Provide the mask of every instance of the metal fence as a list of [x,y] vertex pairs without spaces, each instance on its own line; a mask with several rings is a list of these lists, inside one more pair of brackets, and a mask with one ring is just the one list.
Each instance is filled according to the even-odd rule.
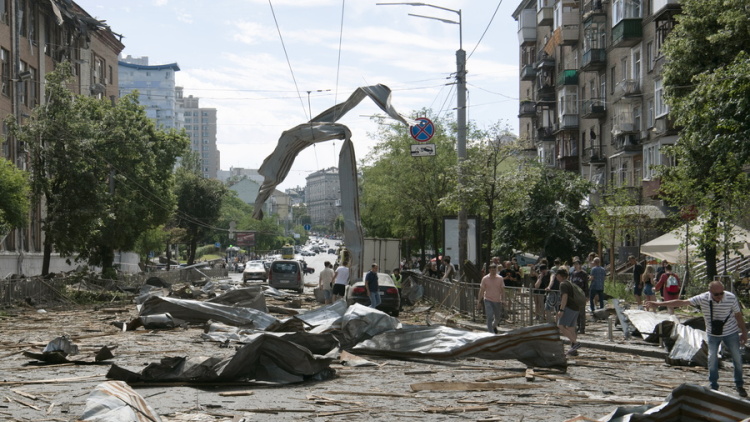
[[[476,283],[458,282],[446,282],[418,274],[410,274],[404,282],[404,289],[411,289],[417,286],[421,286],[423,293],[423,298],[439,307],[463,314],[475,321],[484,318],[484,305],[476,306],[480,286]],[[535,305],[535,300],[543,300],[543,295],[535,295],[530,287],[505,287],[506,299],[504,312],[507,324],[518,326],[529,326],[537,324],[545,318],[542,305],[541,312]],[[523,285],[529,285],[527,280]]]

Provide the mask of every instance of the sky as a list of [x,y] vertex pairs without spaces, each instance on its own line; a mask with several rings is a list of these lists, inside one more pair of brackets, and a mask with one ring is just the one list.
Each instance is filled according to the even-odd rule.
[[[257,169],[273,150],[282,132],[303,122],[347,98],[357,87],[384,83],[392,89],[392,104],[401,114],[410,115],[412,111],[430,107],[440,117],[455,116],[456,95],[455,91],[456,51],[459,47],[459,25],[413,16],[409,13],[456,21],[459,14],[426,6],[377,5],[375,0],[75,0],[91,16],[106,21],[114,33],[123,35],[123,56],[149,57],[149,65],[177,63],[176,84],[183,87],[185,96],[199,97],[201,107],[218,109],[217,145],[221,155],[221,170],[237,167]],[[518,131],[518,56],[517,23],[511,15],[519,0],[433,0],[429,4],[461,11],[463,47],[467,55],[467,117],[481,129],[500,123]],[[305,178],[312,172],[336,166],[342,141],[329,141],[301,151],[281,189],[305,185]],[[358,162],[369,155],[376,141],[371,135],[378,129],[370,116],[383,114],[368,98],[339,121],[350,128]]]

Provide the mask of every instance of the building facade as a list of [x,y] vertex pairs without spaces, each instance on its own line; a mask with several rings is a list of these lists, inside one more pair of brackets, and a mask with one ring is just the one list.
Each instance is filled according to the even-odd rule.
[[177,104],[175,90],[175,73],[181,69],[176,63],[157,65],[149,65],[148,56],[138,57],[128,56],[118,61],[119,79],[119,92],[121,97],[131,93],[137,90],[139,95],[139,103],[145,107],[147,116],[155,122],[157,127],[161,129],[177,128]]
[[333,167],[315,172],[311,174],[306,178],[305,197],[308,213],[309,214],[313,225],[322,225],[331,226],[340,213],[340,202],[341,198],[339,176],[338,169]]
[[[75,93],[114,100],[118,97],[118,57],[124,46],[119,35],[115,34],[104,22],[95,19],[73,2],[58,0],[39,1],[35,0],[20,1],[0,0],[0,115],[4,118],[13,114],[22,125],[28,118],[34,107],[44,104],[45,76],[59,63],[68,61],[73,64],[74,80],[70,87]],[[40,223],[44,208],[44,203],[34,203],[32,207],[29,226],[9,233],[0,233],[0,274],[40,274],[42,253],[44,235]],[[3,126],[3,136],[6,140],[0,146],[0,157],[7,159],[21,169],[28,169],[30,164],[27,148],[15,139],[8,139],[7,127]],[[68,269],[63,260],[53,259],[49,270],[58,271]]]
[[661,83],[662,43],[675,24],[674,15],[680,11],[677,0],[614,0],[606,2],[599,0],[568,1],[560,0],[523,0],[513,14],[519,25],[520,83],[519,125],[521,138],[532,141],[536,146],[538,156],[547,165],[575,172],[598,184],[629,188],[644,201],[652,201],[658,189],[658,181],[654,180],[652,165],[667,164],[661,147],[675,143],[678,135],[670,121]]
[[220,168],[220,153],[217,147],[217,110],[213,108],[201,108],[199,104],[200,99],[191,95],[184,97],[182,87],[176,87],[175,92],[178,123],[177,127],[185,130],[191,141],[191,150],[196,153],[201,161],[201,167],[204,177],[216,179]]

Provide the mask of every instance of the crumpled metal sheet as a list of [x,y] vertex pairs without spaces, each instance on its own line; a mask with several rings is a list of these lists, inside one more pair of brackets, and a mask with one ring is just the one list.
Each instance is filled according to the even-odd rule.
[[91,392],[86,400],[84,411],[79,420],[85,421],[108,422],[160,422],[161,420],[157,412],[134,390],[125,383],[120,381],[107,381],[96,386],[95,390]]
[[360,221],[356,165],[353,145],[349,128],[336,122],[365,98],[370,97],[378,107],[394,119],[408,125],[414,125],[413,121],[399,114],[392,106],[390,100],[391,91],[387,86],[380,84],[357,88],[347,100],[332,107],[305,123],[283,132],[274,151],[266,158],[258,171],[265,178],[254,203],[254,218],[263,219],[263,206],[274,190],[287,176],[299,152],[315,143],[338,139],[344,140],[339,159],[339,176],[342,201],[342,214],[344,218],[344,239],[352,257],[351,273],[353,279],[358,279],[362,273],[363,234]]
[[682,384],[673,390],[664,403],[654,407],[643,406],[631,407],[619,407],[608,415],[598,420],[604,422],[670,422],[674,421],[689,422],[709,421],[716,422],[733,422],[746,420],[750,414],[750,402],[722,392],[711,390],[710,388],[691,384]]
[[283,383],[300,381],[312,378],[323,379],[331,376],[336,372],[329,368],[330,363],[338,354],[339,343],[332,335],[300,333],[277,335],[265,333],[258,333],[246,344],[238,348],[233,356],[228,358],[212,357],[166,357],[157,363],[151,363],[139,374],[117,366],[113,365],[107,374],[107,378],[130,382],[215,382],[245,380],[266,381]]
[[209,320],[217,321],[236,326],[245,327],[253,327],[257,329],[264,330],[279,322],[279,320],[265,313],[255,309],[235,307],[214,303],[210,303],[191,300],[178,299],[167,297],[151,297],[140,307],[139,316],[169,313],[174,317],[181,319],[189,323],[204,323]]
[[686,364],[693,362],[702,366],[707,366],[707,345],[704,349],[703,344],[707,342],[707,333],[682,324],[675,324],[670,336],[675,342],[671,350],[667,359],[667,363],[672,364]]
[[68,359],[68,356],[80,354],[78,346],[73,343],[67,335],[53,339],[47,344],[41,353],[29,350],[22,351],[24,356],[43,362],[53,364],[57,364],[73,362],[80,364],[91,364],[110,359],[113,357],[112,351],[115,347],[104,346],[91,357],[91,356],[85,358],[73,360]]
[[472,356],[491,360],[517,359],[527,365],[541,367],[566,367],[567,363],[559,330],[556,326],[548,324],[522,328],[498,335],[487,333],[474,332],[443,326],[407,326],[397,330],[382,333],[355,346],[353,350],[360,353],[398,358],[417,358],[452,359]]
[[624,310],[623,312],[640,334],[645,341],[652,342],[658,342],[657,326],[666,320],[669,320],[679,324],[679,321],[676,316],[662,313],[658,313],[642,310]]
[[347,348],[365,339],[370,338],[384,332],[395,330],[402,326],[399,320],[386,314],[381,311],[356,303],[348,307],[342,319],[341,326],[343,338],[343,347]]
[[343,317],[347,310],[348,306],[343,298],[333,303],[318,308],[296,316],[299,319],[313,327],[308,332],[315,333],[320,333],[340,328]]
[[222,304],[230,306],[249,308],[255,309],[268,314],[268,310],[263,292],[261,286],[250,286],[244,288],[229,290],[220,295],[207,300],[204,302]]

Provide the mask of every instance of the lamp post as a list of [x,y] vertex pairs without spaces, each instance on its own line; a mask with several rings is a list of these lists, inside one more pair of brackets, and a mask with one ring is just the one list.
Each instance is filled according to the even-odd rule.
[[[463,185],[462,164],[466,157],[466,54],[462,46],[462,17],[461,10],[456,10],[430,4],[419,2],[400,2],[396,3],[376,3],[376,5],[397,5],[420,6],[429,7],[455,13],[458,15],[458,21],[409,13],[409,16],[413,16],[440,21],[446,23],[459,25],[459,48],[456,52],[456,60],[457,70],[456,74],[457,94],[457,146],[458,168],[458,191],[462,192]],[[467,234],[468,230],[467,213],[462,201],[459,205],[458,219],[459,237],[458,235],[459,251],[459,257],[458,261],[460,271],[463,272],[463,265],[467,258]]]

